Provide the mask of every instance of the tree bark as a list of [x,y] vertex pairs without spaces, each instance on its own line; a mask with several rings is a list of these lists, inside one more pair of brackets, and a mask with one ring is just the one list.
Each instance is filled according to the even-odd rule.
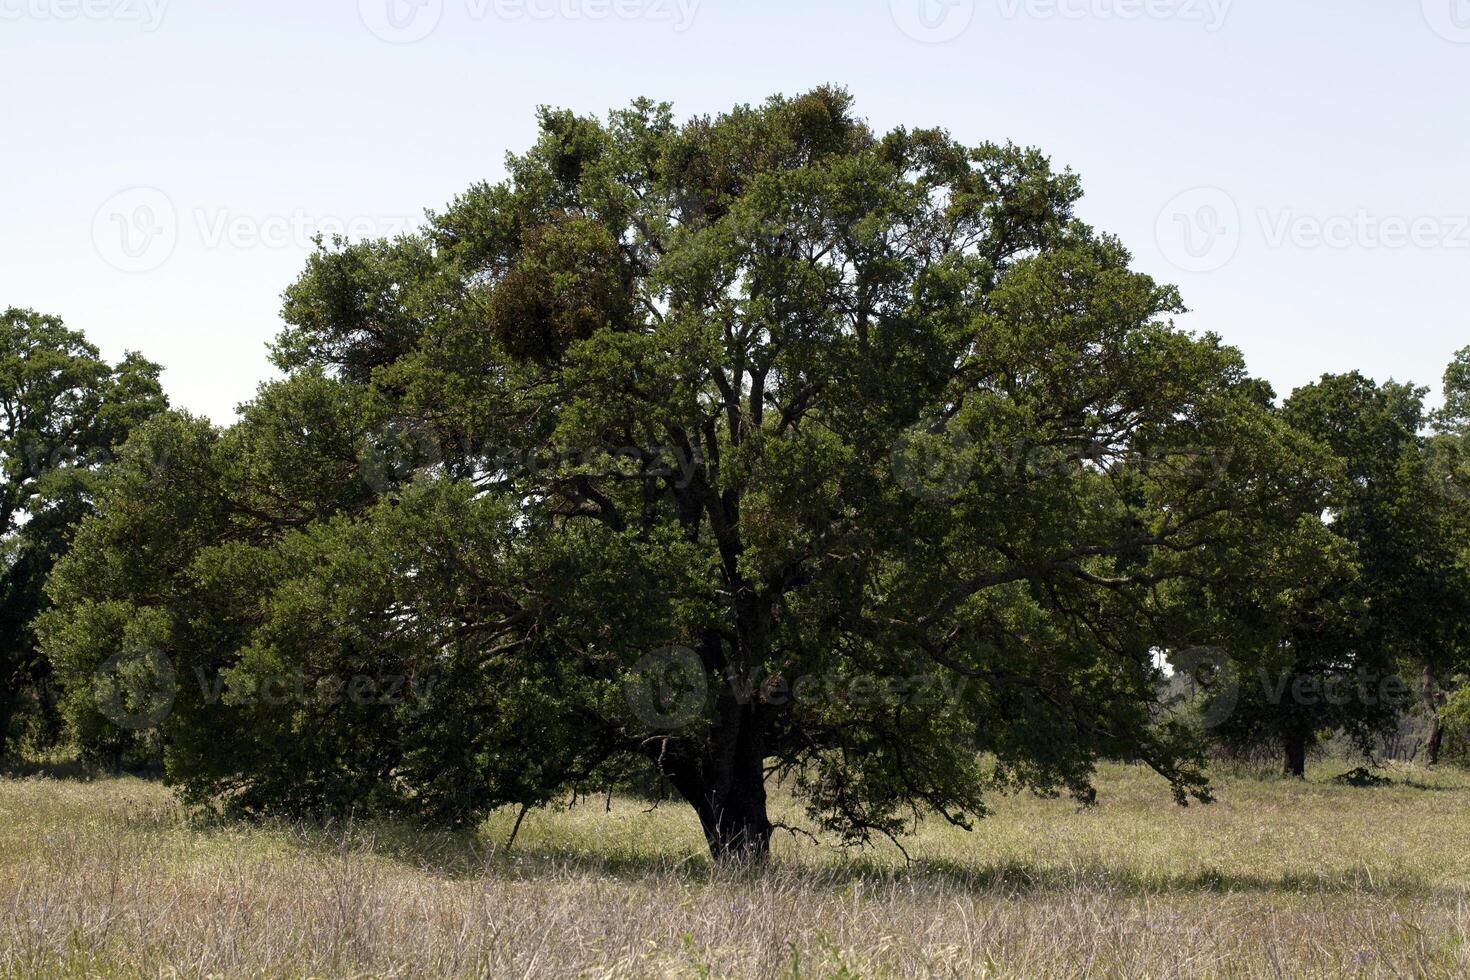
[[768,858],[773,827],[768,819],[762,729],[757,705],[728,699],[722,707],[722,719],[711,734],[708,756],[696,761],[666,767],[664,775],[698,814],[713,861],[721,865],[763,864]]
[[1442,749],[1444,733],[1439,713],[1441,705],[1441,696],[1431,667],[1427,664],[1423,668],[1421,679],[1421,696],[1423,706],[1429,718],[1430,729],[1425,746],[1425,761],[1428,766],[1438,765]]
[[10,727],[17,712],[18,702],[18,687],[13,677],[5,681],[5,689],[0,691],[0,762],[5,761],[10,747],[9,743]]
[[1290,734],[1285,739],[1285,764],[1284,769],[1285,775],[1292,778],[1305,779],[1305,769],[1307,750],[1307,737],[1299,734]]
[[720,866],[763,865],[768,859],[773,828],[768,819],[764,786],[744,782],[730,786],[724,792],[712,791],[698,809],[712,859]]
[[1426,744],[1426,766],[1436,766],[1439,762],[1443,744],[1444,732],[1442,723],[1437,710],[1430,716],[1430,729]]

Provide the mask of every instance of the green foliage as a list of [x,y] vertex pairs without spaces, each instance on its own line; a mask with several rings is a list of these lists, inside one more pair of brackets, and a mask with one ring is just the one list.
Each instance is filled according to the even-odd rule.
[[[837,89],[675,124],[669,107],[641,101],[600,121],[544,110],[538,145],[511,161],[507,183],[473,187],[417,234],[389,242],[323,247],[289,291],[276,361],[290,376],[266,387],[227,432],[175,414],[146,427],[108,481],[103,505],[54,579],[47,643],[71,676],[75,719],[98,709],[86,680],[118,637],[112,614],[158,623],[155,642],[179,676],[175,707],[160,727],[170,779],[190,797],[246,812],[384,810],[466,823],[503,803],[539,804],[575,787],[651,766],[697,811],[716,857],[763,854],[771,831],[762,784],[770,772],[789,775],[815,820],[850,843],[903,832],[924,811],[967,826],[995,790],[1065,791],[1086,802],[1100,757],[1142,760],[1164,775],[1180,801],[1208,795],[1198,743],[1181,724],[1154,724],[1155,650],[1236,638],[1198,587],[1244,590],[1283,547],[1265,528],[1294,528],[1326,490],[1320,450],[1288,429],[1233,348],[1174,329],[1178,293],[1133,270],[1124,246],[1075,219],[1079,182],[1032,149],[961,145],[937,129],[874,134]],[[402,697],[346,699],[321,693],[396,682]]]
[[1234,601],[1232,614],[1261,624],[1260,640],[1249,649],[1227,694],[1236,704],[1214,735],[1236,751],[1274,743],[1300,752],[1335,731],[1349,734],[1367,753],[1375,736],[1387,731],[1429,691],[1416,691],[1421,673],[1430,689],[1463,659],[1466,623],[1470,621],[1470,582],[1463,559],[1468,530],[1464,501],[1448,491],[1440,473],[1448,446],[1424,437],[1423,390],[1391,382],[1381,385],[1356,373],[1326,377],[1293,393],[1282,414],[1295,431],[1319,444],[1336,459],[1332,484],[1320,499],[1321,520],[1308,519],[1322,555],[1336,555],[1332,561],[1301,564],[1280,576],[1266,576],[1252,594]]
[[573,342],[589,339],[598,329],[615,329],[626,323],[630,314],[627,285],[619,269],[620,257],[616,241],[604,225],[587,219],[569,216],[526,231],[521,258],[495,285],[487,302],[490,334],[513,356],[544,361],[558,359]]
[[1462,432],[1470,421],[1470,347],[1459,351],[1446,370],[1443,381],[1445,404],[1438,417],[1440,427],[1447,431]]
[[1446,697],[1440,711],[1440,715],[1451,736],[1451,742],[1461,763],[1470,762],[1470,679],[1462,675],[1452,679],[1453,687]]
[[158,381],[158,367],[131,353],[114,366],[106,363],[80,333],[68,330],[58,318],[13,308],[0,313],[0,526],[0,755],[4,755],[10,736],[26,732],[43,745],[57,737],[56,698],[49,665],[38,652],[31,624],[46,604],[42,585],[55,562],[67,549],[73,527],[90,506],[95,472],[135,425],[165,405]]

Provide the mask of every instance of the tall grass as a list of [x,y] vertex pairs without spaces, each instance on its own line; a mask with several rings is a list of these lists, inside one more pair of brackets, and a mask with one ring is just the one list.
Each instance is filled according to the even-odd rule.
[[1470,976],[1470,777],[1400,767],[1392,787],[1372,789],[1227,776],[1215,806],[1176,809],[1157,780],[1133,768],[1106,769],[1096,810],[1026,797],[1002,800],[974,835],[928,824],[908,847],[912,864],[894,849],[846,855],[795,836],[777,840],[772,868],[757,874],[718,871],[708,864],[695,820],[679,806],[603,800],[529,816],[510,855],[502,847],[516,814],[498,814],[477,834],[443,834],[392,824],[242,826],[195,821],[157,784],[131,779],[87,781],[30,777],[0,781],[0,974],[19,977],[456,976],[727,977],[970,976]]

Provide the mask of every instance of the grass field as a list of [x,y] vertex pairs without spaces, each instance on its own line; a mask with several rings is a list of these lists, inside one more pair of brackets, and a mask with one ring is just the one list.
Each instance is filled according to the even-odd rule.
[[402,826],[246,827],[192,820],[160,785],[133,779],[88,781],[29,778],[0,781],[0,974],[19,977],[460,976],[726,977],[977,976],[1470,976],[1470,775],[1394,768],[1395,786],[1353,790],[1325,778],[1348,767],[1324,764],[1307,785],[1241,776],[1218,779],[1221,802],[1209,808],[1175,809],[1158,779],[1131,767],[1104,770],[1097,809],[1025,797],[1003,799],[974,835],[932,824],[908,845],[912,864],[891,848],[851,856],[793,836],[778,839],[772,868],[756,876],[711,870],[692,816],[673,804],[653,811],[628,799],[530,815],[511,855],[500,852],[514,815],[500,813],[477,835],[428,834]]

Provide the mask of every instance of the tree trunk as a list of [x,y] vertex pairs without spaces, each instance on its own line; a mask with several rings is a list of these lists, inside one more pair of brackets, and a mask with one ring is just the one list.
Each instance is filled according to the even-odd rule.
[[1421,680],[1421,694],[1423,706],[1429,718],[1430,728],[1425,747],[1425,761],[1427,766],[1434,766],[1438,764],[1442,748],[1444,732],[1439,713],[1441,705],[1441,697],[1431,667],[1426,664],[1423,668]]
[[724,793],[712,792],[703,806],[697,807],[713,861],[723,866],[764,864],[769,856],[772,827],[767,816],[764,785],[733,785]]
[[1436,766],[1439,762],[1443,744],[1444,733],[1443,726],[1437,710],[1431,715],[1430,724],[1430,730],[1426,744],[1426,754],[1425,761],[1428,766]]
[[1305,735],[1293,734],[1287,736],[1285,740],[1285,775],[1292,778],[1305,779],[1305,770],[1307,750],[1307,739]]
[[762,864],[767,859],[773,829],[767,814],[762,731],[757,706],[727,699],[721,713],[724,720],[713,729],[708,756],[693,763],[675,764],[664,772],[672,784],[698,814],[712,858],[719,865]]
[[9,741],[10,727],[16,712],[18,698],[12,682],[7,682],[6,689],[0,692],[0,762],[5,762],[9,748]]
[[727,663],[719,636],[702,637],[701,660],[712,672],[724,674],[727,683],[720,685],[709,741],[702,757],[672,782],[698,813],[713,860],[720,866],[763,865],[768,857],[773,827],[768,818],[765,784],[766,728],[771,718],[754,686],[771,624],[772,607],[742,590],[737,597],[735,612],[738,640]]

